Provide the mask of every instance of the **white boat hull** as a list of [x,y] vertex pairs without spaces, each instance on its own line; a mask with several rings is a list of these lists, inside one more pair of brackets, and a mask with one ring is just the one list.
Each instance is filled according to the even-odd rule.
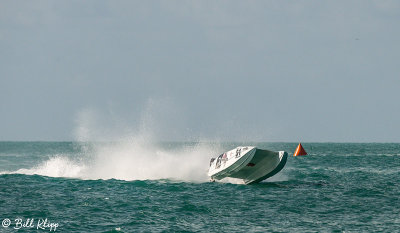
[[212,180],[220,180],[227,177],[242,179],[245,184],[258,183],[276,174],[283,169],[286,163],[288,154],[284,151],[274,152],[272,151],[259,149],[255,147],[238,147],[221,155],[211,162],[208,174]]

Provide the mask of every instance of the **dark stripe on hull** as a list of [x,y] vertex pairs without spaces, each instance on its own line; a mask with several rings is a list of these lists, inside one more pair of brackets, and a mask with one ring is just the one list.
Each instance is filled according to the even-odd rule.
[[268,178],[273,176],[279,172],[283,169],[287,161],[288,154],[286,153],[288,152],[284,152],[283,158],[281,160],[278,166],[272,171],[264,176],[261,177],[253,181],[247,182],[245,180],[245,184],[253,184],[258,183]]

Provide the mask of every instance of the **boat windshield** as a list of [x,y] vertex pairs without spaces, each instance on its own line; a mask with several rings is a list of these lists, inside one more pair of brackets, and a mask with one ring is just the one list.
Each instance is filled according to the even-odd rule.
[[222,161],[223,154],[222,154],[218,156],[217,161],[215,167],[216,169],[220,167],[221,165],[221,159]]
[[212,164],[215,159],[216,158],[211,158],[210,163],[209,167],[210,165],[210,168]]

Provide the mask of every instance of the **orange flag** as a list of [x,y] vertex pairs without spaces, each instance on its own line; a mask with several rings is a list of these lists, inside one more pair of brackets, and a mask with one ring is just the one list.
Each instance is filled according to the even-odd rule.
[[299,144],[295,151],[293,156],[300,156],[307,155],[307,153],[303,147],[302,146],[300,142]]

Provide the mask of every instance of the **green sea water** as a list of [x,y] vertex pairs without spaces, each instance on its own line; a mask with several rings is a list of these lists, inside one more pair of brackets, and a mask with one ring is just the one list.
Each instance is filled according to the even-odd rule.
[[[209,159],[238,145],[254,145],[263,149],[288,151],[291,156],[298,143],[153,143],[128,141],[103,143],[53,142],[0,142],[0,232],[76,232],[287,232],[400,232],[400,144],[378,143],[303,143],[309,155],[301,157],[289,157],[285,168],[275,176],[262,183],[251,185],[238,184],[234,181],[208,182],[207,172]],[[42,222],[47,219],[47,225]]]

